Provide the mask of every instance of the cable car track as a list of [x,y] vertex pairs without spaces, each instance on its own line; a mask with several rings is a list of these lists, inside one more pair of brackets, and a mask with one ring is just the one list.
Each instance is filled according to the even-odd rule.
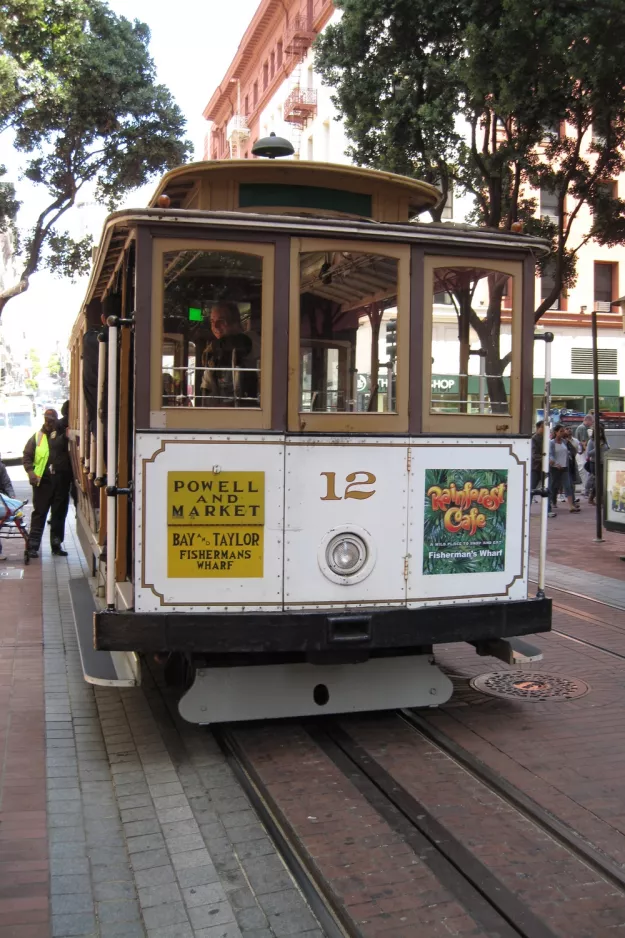
[[[332,718],[302,722],[311,738],[394,832],[398,834],[420,860],[484,931],[484,935],[496,935],[500,938],[555,938],[555,933],[469,850],[434,817],[429,810],[404,788]],[[296,881],[327,934],[332,937],[363,938],[363,933],[312,858],[237,739],[236,725],[225,725],[212,730],[236,775]]]
[[496,772],[437,727],[433,726],[421,714],[408,710],[398,711],[398,716],[424,737],[504,800],[597,872],[620,890],[625,892],[625,870],[571,827],[544,808],[519,788]]
[[[622,627],[615,623],[607,622],[588,612],[557,601],[552,599],[552,608],[565,613],[575,618],[621,634],[625,633],[625,621]],[[553,634],[579,644],[601,651],[610,656],[621,660],[625,660],[625,654],[613,650],[599,644],[552,627],[550,631]],[[549,586],[548,591],[555,591],[601,606],[623,612],[625,617],[625,607],[618,606],[592,597],[586,597],[568,590],[561,588]]]

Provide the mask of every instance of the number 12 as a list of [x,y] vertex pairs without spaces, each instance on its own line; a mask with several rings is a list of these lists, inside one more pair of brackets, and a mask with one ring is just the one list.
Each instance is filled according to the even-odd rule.
[[[369,472],[363,471],[358,471],[348,474],[345,479],[346,485],[342,498],[347,499],[351,498],[360,500],[370,498],[375,492],[375,490],[366,492],[361,490],[360,486],[368,486],[373,485],[376,481],[376,476]],[[326,477],[326,494],[319,500],[341,500],[341,496],[336,495],[336,472],[323,472],[319,475]],[[357,479],[359,476],[364,478]]]

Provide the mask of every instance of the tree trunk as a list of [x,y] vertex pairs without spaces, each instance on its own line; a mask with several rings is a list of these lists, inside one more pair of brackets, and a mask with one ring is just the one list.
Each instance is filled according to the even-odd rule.
[[509,414],[508,398],[503,377],[501,374],[502,366],[499,344],[499,333],[494,336],[486,336],[482,341],[482,348],[486,352],[485,359],[486,379],[492,414]]

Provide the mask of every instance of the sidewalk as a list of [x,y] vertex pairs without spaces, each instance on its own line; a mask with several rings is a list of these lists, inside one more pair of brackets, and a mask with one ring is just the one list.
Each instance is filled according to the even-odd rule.
[[[573,591],[598,600],[625,607],[625,562],[619,558],[625,555],[625,535],[603,530],[603,542],[596,543],[596,507],[588,504],[586,498],[580,497],[580,513],[571,514],[565,502],[558,505],[557,517],[548,519],[547,561],[546,578],[547,585]],[[536,503],[531,506],[530,539],[530,577],[536,581],[540,523],[540,505]]]
[[[41,568],[38,564],[23,566],[23,543],[5,542],[4,549],[9,559],[0,566],[0,757],[0,938],[49,938],[49,872],[46,818],[46,785]],[[28,485],[21,485],[19,494],[26,498]]]

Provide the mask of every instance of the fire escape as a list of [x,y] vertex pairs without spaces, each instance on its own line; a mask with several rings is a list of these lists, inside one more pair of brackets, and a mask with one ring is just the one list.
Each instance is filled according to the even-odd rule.
[[315,89],[302,87],[301,72],[304,59],[316,35],[312,22],[312,17],[304,14],[298,14],[291,19],[287,27],[285,35],[285,52],[294,58],[296,64],[291,77],[292,87],[284,105],[283,119],[293,127],[295,139],[293,141],[296,152],[299,156],[301,133],[308,121],[317,114],[317,93]]

